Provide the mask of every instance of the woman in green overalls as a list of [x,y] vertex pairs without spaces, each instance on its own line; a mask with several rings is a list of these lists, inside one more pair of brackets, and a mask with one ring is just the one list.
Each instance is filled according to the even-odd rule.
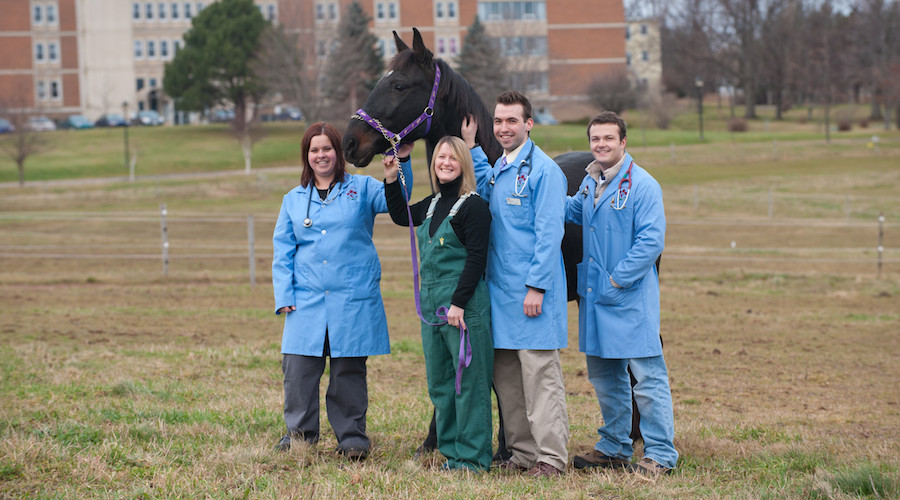
[[[489,470],[492,457],[491,387],[493,370],[493,344],[490,331],[490,303],[484,277],[487,259],[491,217],[488,204],[475,193],[476,182],[471,154],[464,140],[449,136],[440,140],[433,151],[431,177],[434,194],[408,208],[397,178],[398,162],[392,157],[385,158],[385,195],[392,220],[399,225],[408,226],[410,213],[413,226],[417,226],[421,283],[421,308],[424,318],[430,325],[423,321],[421,329],[429,393],[436,410],[435,415],[439,451],[448,459],[443,468],[450,470],[461,469],[479,472]],[[471,362],[465,367],[460,364],[460,352],[465,359],[470,344]],[[412,146],[405,146],[398,153],[407,157]],[[461,334],[460,328],[468,331],[468,336]],[[446,316],[446,324],[438,315]]]

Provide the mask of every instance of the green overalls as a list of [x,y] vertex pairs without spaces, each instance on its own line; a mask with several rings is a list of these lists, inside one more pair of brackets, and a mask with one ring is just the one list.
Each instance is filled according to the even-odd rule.
[[[493,369],[493,344],[490,327],[490,301],[486,285],[482,279],[478,282],[475,292],[465,307],[464,320],[468,328],[472,350],[471,364],[463,370],[460,395],[456,393],[455,385],[460,346],[460,330],[447,324],[432,326],[422,323],[421,331],[427,376],[429,394],[436,410],[436,426],[439,451],[447,458],[446,467],[452,469],[463,468],[487,471],[490,467],[492,456],[491,388]],[[424,317],[433,323],[440,322],[434,313],[440,306],[449,307],[468,253],[449,223],[470,193],[460,196],[433,236],[429,236],[429,229],[435,205],[440,196],[439,192],[432,201],[425,219],[417,229],[418,244],[421,257],[421,306]]]

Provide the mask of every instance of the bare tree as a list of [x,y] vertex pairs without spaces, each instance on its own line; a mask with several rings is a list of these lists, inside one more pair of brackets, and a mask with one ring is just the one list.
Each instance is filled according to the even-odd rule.
[[29,118],[33,115],[21,99],[7,98],[0,101],[0,115],[7,117],[14,129],[13,131],[0,137],[0,147],[7,156],[17,164],[19,186],[25,187],[25,163],[28,157],[49,149],[49,144],[45,136],[29,127]]
[[604,110],[612,111],[620,114],[627,109],[637,107],[639,94],[633,87],[625,71],[619,71],[606,74],[599,76],[590,83],[587,93],[591,103],[598,108]]
[[507,88],[506,58],[501,55],[498,41],[487,34],[483,25],[477,16],[468,29],[463,42],[461,51],[457,59],[459,62],[457,70],[475,89],[489,108],[493,105],[496,96]]
[[384,66],[382,55],[377,46],[378,39],[369,31],[368,24],[370,19],[358,1],[354,0],[348,6],[340,22],[336,47],[329,55],[329,61],[325,69],[328,94],[335,109],[340,109],[348,115],[358,108],[360,103],[374,87],[383,72]]
[[900,2],[889,0],[858,0],[855,4],[851,17],[853,37],[853,41],[856,47],[856,60],[859,64],[860,85],[869,90],[872,95],[870,118],[874,120],[883,119],[886,130],[890,128],[890,110],[899,104],[897,98],[899,84],[892,70],[900,61]]
[[318,88],[315,69],[305,64],[314,55],[300,48],[297,34],[286,34],[282,25],[274,26],[268,25],[261,35],[260,45],[255,58],[251,63],[252,70],[265,84],[270,91],[279,95],[282,101],[298,105],[303,112],[305,119],[310,122],[318,121],[324,104]]

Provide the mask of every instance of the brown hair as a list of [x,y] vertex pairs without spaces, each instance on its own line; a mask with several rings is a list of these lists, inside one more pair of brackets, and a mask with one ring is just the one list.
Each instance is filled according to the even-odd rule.
[[345,173],[345,162],[342,149],[341,134],[334,126],[326,122],[316,122],[307,128],[302,139],[301,148],[302,151],[301,156],[302,165],[301,184],[304,188],[314,179],[315,174],[309,162],[308,156],[311,145],[312,138],[319,135],[325,135],[329,140],[336,153],[335,180],[339,181],[343,180]]
[[588,137],[590,138],[590,128],[595,125],[602,124],[613,124],[618,126],[619,132],[619,142],[626,138],[626,123],[617,113],[610,111],[604,111],[593,118],[588,125],[587,132]]
[[462,178],[458,194],[462,195],[468,192],[477,190],[477,186],[471,154],[467,145],[462,139],[454,136],[445,136],[439,140],[434,149],[432,157],[430,173],[432,185],[434,192],[439,192],[440,188],[435,169],[437,162],[438,151],[443,144],[448,144],[451,149],[453,155],[458,161],[460,165]]
[[516,90],[509,90],[500,93],[495,100],[497,104],[509,105],[518,104],[522,105],[524,114],[523,119],[525,121],[532,118],[533,108],[528,98]]

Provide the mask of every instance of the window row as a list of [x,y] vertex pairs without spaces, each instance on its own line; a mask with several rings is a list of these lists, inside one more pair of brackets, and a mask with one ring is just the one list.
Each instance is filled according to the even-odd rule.
[[315,5],[315,17],[316,21],[332,21],[337,22],[339,19],[339,6],[337,2],[333,0],[331,1],[318,1]]
[[59,62],[60,57],[59,52],[59,46],[58,42],[36,42],[34,45],[34,59],[36,63]]
[[[645,50],[641,50],[641,61],[645,61],[645,62],[650,60],[649,52]],[[632,55],[630,51],[625,53],[627,54],[626,55],[627,65],[631,65],[632,59]]]
[[189,20],[206,6],[204,2],[132,2],[132,18],[136,21],[145,20],[149,21],[157,19],[163,21],[167,19],[178,20],[180,19]]
[[[136,91],[141,91],[145,86],[145,78],[136,78]],[[157,78],[148,78],[148,84],[150,89],[155,89],[158,83]]]
[[436,37],[436,55],[441,56],[454,56],[458,54],[459,50],[459,38],[455,36],[449,37]]
[[490,22],[520,20],[547,21],[545,1],[479,1],[477,10],[479,18],[485,22]]
[[[647,35],[648,33],[648,28],[646,24],[643,24],[639,25],[639,30],[641,35]],[[630,25],[626,25],[625,30],[625,38],[626,40],[630,40],[631,36],[631,27]]]
[[134,40],[134,59],[153,59],[158,58],[164,60],[172,59],[170,58],[179,51],[182,45],[182,39],[171,40],[171,46],[169,40],[161,40],[157,41],[153,40]]
[[457,1],[439,1],[435,2],[435,18],[438,20],[452,20],[457,18]]
[[58,18],[57,13],[58,11],[56,2],[49,2],[37,3],[37,2],[33,4],[32,13],[32,25],[58,25]]
[[36,100],[40,102],[55,101],[61,100],[61,82],[57,78],[52,80],[37,80],[35,89],[36,95]]
[[548,53],[546,36],[517,36],[513,37],[498,37],[501,55],[508,56],[547,56]]
[[509,75],[509,88],[518,89],[526,93],[533,92],[548,92],[549,88],[549,81],[547,72],[533,71],[531,72],[515,72]]
[[384,2],[379,1],[375,3],[375,21],[381,21],[390,20],[394,21],[398,19],[398,4],[396,1]]

